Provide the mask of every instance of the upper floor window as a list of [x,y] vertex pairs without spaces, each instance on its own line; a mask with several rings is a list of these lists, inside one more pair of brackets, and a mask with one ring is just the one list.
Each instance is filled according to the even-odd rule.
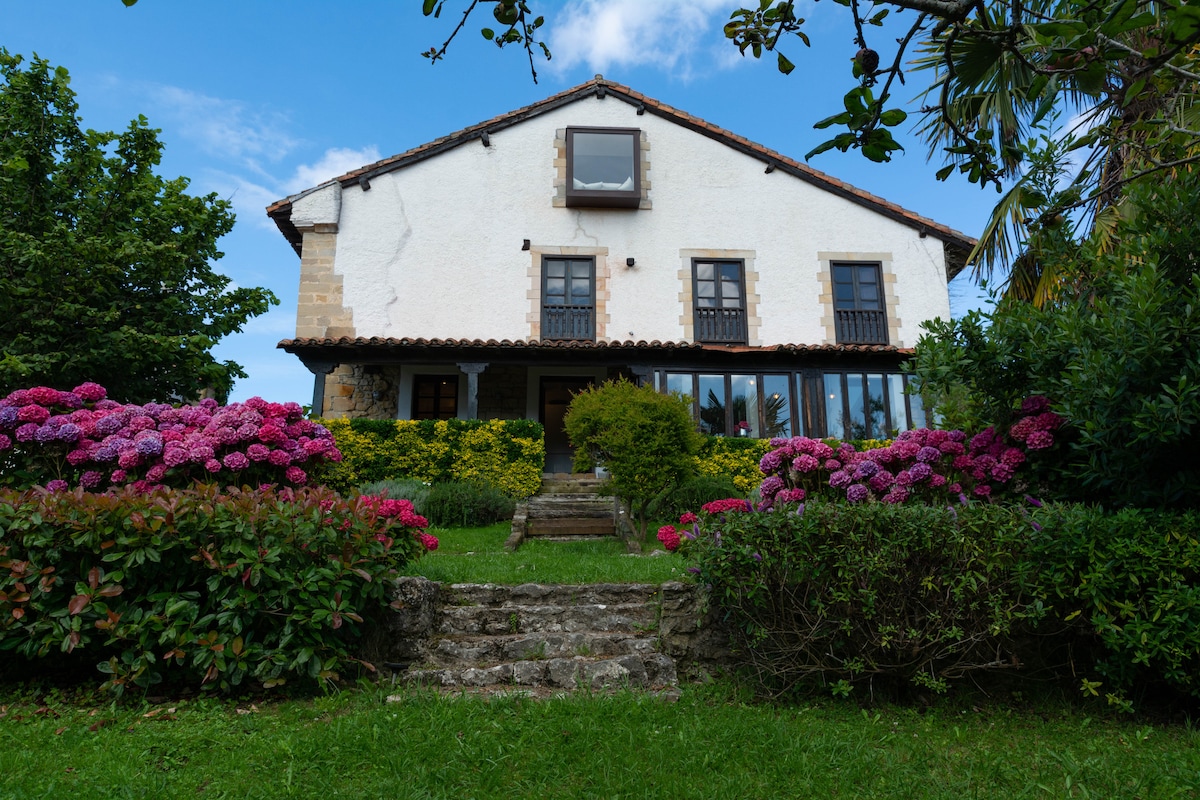
[[745,295],[744,266],[741,261],[713,261],[693,260],[694,327],[696,342],[708,342],[746,344],[747,340],[747,329]]
[[887,344],[889,339],[880,265],[876,263],[833,263],[832,272],[837,344]]
[[547,257],[543,259],[542,315],[541,338],[551,340],[578,340],[595,341],[595,263],[593,258],[579,258]]
[[567,180],[566,205],[572,207],[638,208],[641,199],[640,148],[640,131],[636,129],[612,128],[566,128]]

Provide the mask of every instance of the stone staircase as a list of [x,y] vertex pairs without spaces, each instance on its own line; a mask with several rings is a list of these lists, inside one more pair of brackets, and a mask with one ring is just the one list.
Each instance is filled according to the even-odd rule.
[[607,537],[618,535],[619,511],[612,497],[601,496],[596,492],[603,481],[588,474],[557,473],[544,475],[540,493],[519,503],[514,514],[511,534],[506,544],[509,549],[516,549],[526,538],[537,537],[556,539],[569,539]]
[[696,644],[706,633],[700,628],[695,588],[679,583],[503,586],[466,584],[442,585],[420,578],[402,578],[397,585],[397,609],[384,659],[402,682],[444,690],[477,692],[520,691],[538,695],[579,689],[595,691],[630,688],[677,694],[679,658],[692,670],[698,662],[711,662],[712,644]]

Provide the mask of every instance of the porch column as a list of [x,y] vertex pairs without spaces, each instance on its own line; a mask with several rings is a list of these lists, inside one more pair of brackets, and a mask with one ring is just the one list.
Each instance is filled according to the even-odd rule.
[[326,377],[339,365],[335,362],[315,361],[304,361],[305,366],[314,374],[314,386],[312,406],[312,413],[322,417],[324,413],[323,403],[324,404]]
[[467,393],[466,402],[468,419],[478,419],[478,375],[486,369],[488,364],[484,362],[457,363],[459,370],[467,375]]

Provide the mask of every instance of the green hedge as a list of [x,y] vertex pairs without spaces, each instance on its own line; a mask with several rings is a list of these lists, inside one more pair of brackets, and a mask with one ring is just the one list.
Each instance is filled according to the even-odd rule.
[[774,695],[816,678],[844,693],[861,684],[880,690],[912,683],[940,692],[948,680],[1005,658],[1011,651],[1008,639],[1020,619],[1019,586],[1011,561],[1029,525],[1017,512],[997,506],[975,505],[957,511],[942,507],[810,502],[795,511],[754,512],[733,510],[701,513],[701,536],[684,544],[684,551],[694,558],[701,581],[712,586],[711,600],[729,621],[734,643],[759,691]]
[[729,622],[735,645],[759,691],[772,694],[816,682],[843,693],[868,684],[875,691],[914,685],[939,692],[966,674],[997,669],[1015,677],[1036,673],[1126,709],[1147,695],[1200,698],[1200,514],[1129,510],[1113,513],[1089,506],[1015,507],[983,503],[947,507],[808,501],[797,510],[700,512],[694,540],[690,525],[682,526],[682,549],[711,590],[710,600]]
[[486,483],[515,498],[527,497],[539,489],[545,461],[543,429],[540,423],[526,420],[395,420],[342,419],[322,421],[332,433],[344,458],[325,475],[326,484],[344,493],[367,483],[391,479],[414,479],[432,483],[451,481]]
[[1114,513],[1079,505],[1049,505],[1035,513],[1036,529],[1029,532],[1028,555],[1022,564],[1022,576],[1044,630],[1071,635],[1076,651],[1089,661],[1089,674],[1080,677],[1084,693],[1107,696],[1113,704],[1124,705],[1137,693],[1164,687],[1200,698],[1200,513],[1177,513],[1127,509]]
[[368,619],[381,613],[390,601],[388,577],[422,552],[420,518],[397,516],[400,504],[373,507],[369,497],[346,501],[328,489],[257,491],[198,486],[189,490],[159,490],[142,495],[131,489],[103,494],[0,491],[0,651],[7,651],[5,669],[14,668],[13,654],[52,668],[92,663],[108,677],[107,688],[146,687],[167,680],[223,689],[244,685],[272,687],[293,678],[322,683],[359,666],[358,646]]

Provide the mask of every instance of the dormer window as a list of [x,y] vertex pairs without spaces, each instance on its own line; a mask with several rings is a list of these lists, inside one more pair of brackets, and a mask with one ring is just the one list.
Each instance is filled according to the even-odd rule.
[[614,128],[566,128],[567,179],[566,206],[571,207],[638,208],[641,199],[640,150],[640,131],[636,129]]

